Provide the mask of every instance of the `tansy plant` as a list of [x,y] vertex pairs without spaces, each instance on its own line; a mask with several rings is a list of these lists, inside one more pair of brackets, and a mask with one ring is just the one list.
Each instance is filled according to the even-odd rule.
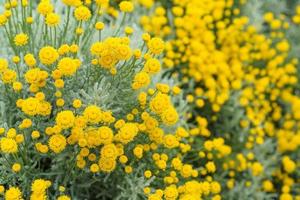
[[[299,7],[293,7],[298,1],[287,2],[274,0],[266,1],[201,1],[195,0],[187,1],[176,0],[172,1],[162,1],[161,5],[155,4],[148,14],[142,16],[139,20],[143,28],[154,35],[163,37],[167,41],[163,66],[169,69],[167,74],[178,77],[189,105],[189,111],[187,115],[191,129],[190,133],[197,136],[191,143],[191,150],[188,154],[189,161],[195,159],[195,165],[203,166],[205,162],[210,161],[217,163],[217,171],[214,177],[218,178],[223,187],[221,196],[225,199],[267,199],[276,198],[284,200],[299,198],[299,161],[299,133],[298,129],[299,119],[299,88],[298,77],[299,37],[294,37],[300,33],[297,26]],[[215,151],[220,143],[225,141],[230,148],[220,148],[219,152],[226,156],[224,160]],[[206,168],[200,170],[202,177],[209,177]],[[201,160],[196,160],[197,152]],[[220,195],[213,198],[219,199]]]
[[[189,164],[178,178],[174,170],[181,170],[182,157],[173,150],[186,143],[187,131],[179,124],[185,124],[179,121],[181,116],[175,108],[180,105],[180,88],[160,82],[160,72],[161,66],[161,54],[165,47],[164,41],[156,37],[151,38],[149,34],[134,34],[134,29],[124,26],[130,20],[134,7],[130,1],[124,1],[119,4],[121,18],[113,15],[112,8],[108,6],[108,1],[98,0],[94,1],[64,0],[55,3],[48,0],[44,0],[37,3],[25,0],[19,1],[11,0],[2,5],[5,9],[0,16],[1,33],[7,46],[7,54],[0,59],[1,89],[1,125],[0,132],[1,166],[0,179],[2,196],[7,200],[28,199],[98,199],[129,198],[128,194],[133,193],[130,198],[141,199],[146,198],[152,191],[159,191],[148,198],[159,196],[174,197],[179,195],[175,186],[168,186],[164,195],[164,178],[168,176],[171,182],[178,183],[192,176],[196,177],[197,173]],[[130,193],[122,193],[126,188],[134,185]]]

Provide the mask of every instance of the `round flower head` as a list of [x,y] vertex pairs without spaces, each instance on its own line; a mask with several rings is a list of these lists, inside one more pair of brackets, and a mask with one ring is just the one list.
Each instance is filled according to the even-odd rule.
[[7,191],[6,189],[5,195],[5,199],[8,200],[21,200],[22,198],[22,193],[19,188],[15,187],[10,187]]
[[53,12],[53,8],[54,9],[52,4],[48,1],[41,1],[38,5],[37,10],[40,14],[45,16],[50,13]]
[[66,58],[62,58],[58,63],[58,68],[62,74],[63,75],[70,76],[74,74],[79,66],[78,67],[78,62],[75,60],[68,57],[64,57]]
[[33,54],[27,54],[24,56],[24,60],[27,66],[30,67],[34,67],[36,64],[36,59],[35,59]]
[[49,140],[49,147],[54,153],[58,153],[62,152],[65,148],[67,144],[66,142],[66,138],[62,135],[61,134],[57,134],[52,136],[51,136]]
[[91,15],[91,11],[85,6],[80,6],[76,8],[74,12],[75,18],[79,21],[86,21],[90,19]]
[[19,163],[15,163],[14,165],[13,163],[12,170],[15,172],[19,172],[21,169],[21,165]]
[[63,3],[69,6],[72,6],[77,7],[81,5],[82,4],[81,0],[62,0]]
[[18,46],[23,46],[27,44],[28,42],[28,36],[26,34],[22,33],[19,33],[21,34],[16,35],[14,39],[15,45]]
[[178,120],[179,117],[177,112],[174,108],[170,107],[172,108],[169,108],[163,112],[161,117],[164,124],[169,125],[169,126],[172,125],[176,124]]
[[10,138],[7,138],[3,137],[2,139],[1,137],[0,144],[0,148],[2,152],[7,153],[14,153],[18,152],[18,148],[17,143],[14,139]]
[[144,67],[144,71],[148,73],[153,74],[158,73],[160,70],[161,65],[159,61],[156,59],[151,59],[153,58],[149,59],[148,59],[145,64]]
[[54,63],[58,59],[59,55],[56,49],[50,46],[45,46],[47,47],[43,47],[39,52],[39,58],[42,64],[46,65],[50,65]]
[[59,126],[63,129],[67,129],[73,126],[75,119],[75,117],[72,111],[64,110],[66,111],[63,111],[59,113],[58,114],[56,118],[56,122],[58,126]]
[[107,6],[109,2],[109,0],[95,0],[96,4],[100,6]]
[[165,47],[163,40],[159,38],[152,38],[147,44],[149,49],[151,53],[155,54],[159,54],[162,53]]
[[60,19],[59,15],[58,15],[54,13],[51,13],[47,15],[46,18],[46,24],[49,26],[57,26],[59,24],[60,20]]
[[8,83],[13,83],[15,80],[17,76],[16,72],[14,70],[8,69],[6,71],[5,69],[2,73],[2,79],[3,83],[10,84]]
[[133,89],[139,89],[141,88],[149,85],[151,80],[149,76],[146,72],[140,72],[136,74],[134,78],[134,80],[132,86]]
[[95,24],[95,28],[98,30],[100,30],[104,29],[104,25],[105,26],[103,22],[98,22]]
[[121,11],[124,12],[129,12],[129,13],[133,11],[134,10],[134,6],[132,2],[128,1],[122,1],[119,5]]
[[7,17],[3,14],[0,14],[0,26],[1,26],[5,25],[7,21]]
[[93,105],[86,107],[83,113],[84,117],[88,120],[87,121],[93,124],[97,124],[98,123],[102,120],[102,112],[100,108],[96,106]]
[[47,180],[39,179],[35,179],[37,180],[34,180],[31,186],[31,190],[32,192],[30,197],[31,199],[35,199],[46,198],[46,193],[47,187],[48,189],[51,185],[51,182]]
[[21,90],[23,86],[21,82],[14,82],[13,85],[13,89],[16,91],[20,91]]
[[58,197],[57,200],[70,200],[72,199],[68,196],[66,195],[62,195]]
[[108,173],[114,170],[116,166],[116,161],[113,159],[101,158],[99,161],[99,166],[101,171]]
[[6,59],[0,58],[0,73],[1,73],[8,68],[8,61]]

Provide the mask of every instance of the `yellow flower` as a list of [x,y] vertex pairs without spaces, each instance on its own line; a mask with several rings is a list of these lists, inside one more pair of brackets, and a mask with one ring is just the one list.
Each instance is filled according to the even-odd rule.
[[118,151],[115,145],[113,144],[108,144],[104,145],[101,149],[101,158],[110,159],[114,159],[114,160],[116,159],[118,155]]
[[132,88],[136,90],[149,85],[151,80],[148,74],[149,73],[144,72],[140,72],[136,74],[133,81]]
[[6,189],[5,196],[5,200],[20,200],[24,199],[22,197],[22,193],[19,188],[15,187],[10,187],[7,191]]
[[158,93],[150,102],[150,107],[151,111],[157,114],[160,114],[170,107],[171,105],[170,97],[168,95],[160,93]]
[[59,55],[56,49],[50,46],[45,46],[47,47],[43,47],[39,52],[39,57],[42,64],[46,65],[50,65],[54,63],[58,59]]
[[119,158],[119,162],[123,164],[126,164],[128,161],[128,157],[124,155],[121,155]]
[[214,173],[216,171],[216,167],[214,163],[215,162],[209,161],[211,162],[207,162],[205,166],[208,172],[210,172]]
[[169,108],[162,113],[161,118],[164,124],[170,126],[176,124],[179,118],[177,111],[172,107]]
[[7,131],[6,136],[7,134],[7,138],[15,138],[17,134],[16,129],[15,128],[11,128]]
[[18,64],[20,61],[20,57],[18,56],[13,56],[12,61],[16,64]]
[[113,131],[111,130],[112,129],[106,126],[102,126],[98,129],[99,135],[99,139],[102,144],[108,144],[112,142],[114,135],[113,136]]
[[64,192],[65,191],[65,187],[63,186],[59,186],[59,190],[60,192]]
[[100,122],[102,118],[102,112],[100,108],[96,106],[93,105],[86,107],[83,113],[84,117],[88,120],[87,121],[93,124],[96,124]]
[[7,21],[7,17],[3,14],[0,14],[0,26],[1,26],[5,25]]
[[125,123],[120,129],[118,133],[115,137],[115,139],[119,141],[124,144],[126,144],[132,141],[137,134],[138,132],[138,128],[136,124],[132,123]]
[[69,6],[73,6],[76,7],[81,5],[82,4],[81,0],[62,0],[63,3]]
[[121,11],[124,12],[129,12],[129,13],[133,11],[134,10],[134,6],[132,2],[128,1],[122,1],[119,5]]
[[151,53],[155,54],[159,54],[163,52],[165,47],[163,40],[159,38],[155,37],[151,39],[147,44],[148,47]]
[[85,6],[80,6],[76,8],[74,12],[75,18],[79,21],[85,21],[89,20],[91,16],[91,12],[90,12],[89,8],[88,8]]
[[177,198],[178,196],[178,191],[176,187],[174,186],[168,186],[164,191],[164,196],[166,200],[173,200]]
[[78,109],[79,108],[82,106],[82,103],[80,99],[75,99],[73,102],[73,107]]
[[115,66],[113,65],[115,65],[117,61],[110,51],[103,51],[101,54],[101,56],[99,60],[99,64],[102,65],[100,66],[106,69],[110,69],[111,68]]
[[126,26],[124,31],[126,35],[130,35],[134,32],[133,28],[132,28],[128,26]]
[[26,21],[28,24],[32,24],[33,22],[33,17],[28,17],[27,16]]
[[1,135],[5,132],[5,128],[1,127],[0,128],[0,135]]
[[58,49],[58,53],[61,55],[63,55],[69,53],[70,50],[70,46],[66,44],[61,45]]
[[150,178],[152,176],[152,172],[150,170],[146,170],[144,173],[144,175],[146,178]]
[[79,62],[77,60],[67,57],[63,58],[58,62],[58,67],[57,67],[59,71],[63,74],[61,75],[69,76],[73,75],[77,70],[79,67]]
[[56,88],[60,88],[59,89],[64,87],[64,81],[62,79],[58,79],[56,80],[55,80],[54,84]]
[[36,139],[40,137],[40,135],[39,131],[34,131],[31,133],[31,137],[34,139]]
[[157,59],[151,58],[152,59],[148,59],[145,64],[143,70],[148,73],[150,74],[154,74],[159,72],[161,67],[161,65],[159,61]]
[[28,0],[21,0],[22,5],[23,7],[27,7],[28,5]]
[[58,154],[58,153],[62,152],[65,148],[67,143],[66,144],[66,139],[63,135],[59,134],[58,134],[51,136],[49,140],[49,147],[53,152]]
[[15,172],[19,172],[21,169],[21,165],[18,163],[14,163],[12,167],[12,170]]
[[46,24],[51,27],[53,26],[57,26],[59,24],[60,20],[60,19],[59,15],[58,15],[54,13],[49,13],[51,14],[47,14],[46,18],[45,21],[46,19]]
[[54,9],[52,4],[48,1],[41,1],[38,5],[37,9],[38,13],[40,13],[42,15],[46,16],[48,14],[53,12],[53,8]]
[[252,172],[254,176],[258,176],[259,175],[263,172],[264,168],[262,164],[258,162],[255,162],[253,163],[251,169],[252,167]]
[[93,173],[95,173],[99,172],[99,165],[97,164],[92,164],[90,167],[90,171]]
[[167,134],[169,135],[165,135],[164,138],[164,144],[166,147],[171,149],[172,148],[178,147],[179,146],[179,142],[175,136],[171,134]]
[[1,151],[5,153],[14,153],[18,152],[18,148],[17,143],[14,139],[10,138],[7,138],[3,137],[2,139],[1,137],[0,143]]
[[269,192],[271,192],[274,188],[273,183],[271,181],[267,180],[264,181],[262,186],[263,186],[264,191]]
[[17,76],[16,72],[15,71],[10,69],[7,69],[3,71],[2,75],[2,79],[3,83],[7,84],[12,83],[14,82]]
[[212,183],[211,181],[210,189],[211,187],[211,192],[215,194],[217,194],[221,192],[221,186],[219,182],[213,181]]
[[140,146],[136,146],[133,150],[133,154],[138,158],[139,158],[139,159],[143,157],[143,148]]
[[125,166],[125,172],[128,174],[132,173],[133,170],[131,166]]
[[98,30],[103,30],[105,25],[104,24],[103,22],[98,22],[95,24],[95,28]]
[[99,163],[100,170],[104,172],[108,173],[114,170],[116,166],[116,161],[114,159],[100,158]]
[[46,71],[43,71],[38,68],[34,68],[29,70],[25,73],[25,79],[27,83],[33,84],[37,84],[41,82],[48,77],[48,75]]
[[37,107],[38,109],[39,100],[35,98],[31,97],[27,99],[26,99],[22,102],[22,106],[21,107],[23,112],[28,115],[33,116],[37,114],[38,112]]
[[291,173],[295,171],[296,167],[296,163],[287,156],[284,156],[282,159],[282,161],[284,169],[287,173]]
[[17,134],[15,139],[18,144],[22,143],[24,140],[24,135],[22,134]]
[[50,103],[46,101],[40,101],[38,105],[37,106],[37,113],[43,116],[47,116],[51,114],[51,112],[52,108]]
[[51,186],[51,182],[47,180],[39,179],[35,179],[37,180],[34,180],[31,186],[32,195],[34,195],[38,196],[44,194],[47,189],[47,188]]
[[151,194],[148,196],[148,200],[162,200],[162,199],[161,195],[157,194]]
[[0,194],[3,194],[5,190],[4,186],[2,185],[0,185]]
[[8,68],[8,61],[6,59],[0,58],[0,74]]
[[57,114],[56,119],[56,124],[62,128],[62,129],[66,129],[70,128],[74,125],[75,117],[72,111],[66,110],[65,111],[61,111],[61,112]]
[[14,39],[14,42],[16,46],[23,46],[27,44],[28,42],[28,38],[27,34],[21,33],[17,35],[16,35]]
[[109,2],[109,0],[95,0],[96,4],[99,6],[107,6]]
[[35,59],[33,54],[27,54],[24,56],[24,60],[27,66],[30,67],[34,67],[36,64],[36,59]]
[[293,200],[293,196],[291,194],[287,193],[283,193],[282,195],[281,193],[279,200]]
[[154,0],[138,0],[139,3],[143,6],[147,8],[151,8],[153,6],[154,2]]
[[13,89],[17,92],[21,90],[22,90],[23,85],[22,84],[21,82],[14,82],[13,85]]

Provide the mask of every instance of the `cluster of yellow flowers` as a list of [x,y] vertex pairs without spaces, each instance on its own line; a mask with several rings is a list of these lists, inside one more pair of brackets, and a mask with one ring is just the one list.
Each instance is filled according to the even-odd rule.
[[233,0],[175,0],[170,2],[149,0],[127,1],[92,0],[68,0],[52,1],[8,0],[1,6],[4,10],[0,17],[0,30],[8,53],[0,58],[0,117],[0,194],[6,200],[37,199],[55,199],[60,200],[101,198],[106,199],[192,200],[209,199],[213,200],[243,198],[265,199],[273,196],[281,200],[300,200],[299,182],[300,114],[300,99],[298,95],[298,60],[289,55],[292,45],[285,33],[290,27],[291,21],[299,25],[299,7],[295,8],[297,15],[290,19],[282,14],[266,13],[263,17],[265,31],[261,32],[249,22],[248,17],[241,15],[240,4]]
[[296,9],[296,14],[293,18],[293,22],[296,24],[300,24],[300,6],[297,6]]
[[[298,60],[289,57],[290,44],[284,34],[289,27],[289,21],[284,15],[276,16],[271,12],[265,14],[264,19],[270,31],[269,35],[259,33],[254,26],[249,25],[247,17],[239,16],[240,10],[233,7],[234,1],[198,1],[174,1],[172,9],[173,18],[170,23],[161,23],[160,30],[168,30],[171,24],[175,25],[174,39],[170,40],[167,45],[164,63],[167,68],[173,67],[172,73],[181,79],[184,88],[192,77],[195,83],[194,91],[186,93],[187,101],[191,103],[191,113],[187,116],[195,121],[195,125],[198,125],[198,130],[192,130],[205,137],[214,137],[216,125],[222,116],[221,114],[230,110],[222,110],[231,98],[237,96],[239,103],[244,109],[245,116],[240,116],[240,124],[233,124],[241,127],[239,134],[248,134],[242,148],[232,141],[232,150],[236,155],[223,163],[223,169],[229,172],[230,178],[227,182],[227,188],[233,189],[236,182],[243,181],[241,173],[246,174],[249,169],[253,176],[261,176],[262,190],[268,193],[279,193],[282,200],[300,198],[299,193],[296,188],[299,181],[295,172],[297,167],[297,154],[300,142],[298,127],[298,116],[297,111],[299,99],[294,93],[297,86],[297,68]],[[277,144],[276,150],[279,155],[278,166],[273,170],[271,176],[263,174],[264,170],[271,170],[263,165],[264,160],[254,153],[257,145],[266,145],[265,141],[271,139]],[[151,25],[151,20],[155,20],[158,14],[162,16],[160,20],[165,20],[167,11],[161,7],[156,7],[153,18],[141,17],[141,22],[144,28],[154,34],[158,34],[156,28]],[[229,141],[240,136],[225,132],[234,130],[225,130],[224,137]],[[207,112],[209,108],[211,115],[201,123],[203,112]],[[251,179],[246,181],[246,187],[251,188]],[[206,132],[207,123],[211,124],[212,128]],[[292,20],[297,24],[297,14]],[[165,35],[163,31],[160,31],[160,35]],[[288,105],[292,108],[286,111]],[[276,184],[279,189],[274,189]],[[207,154],[207,159],[211,159]]]

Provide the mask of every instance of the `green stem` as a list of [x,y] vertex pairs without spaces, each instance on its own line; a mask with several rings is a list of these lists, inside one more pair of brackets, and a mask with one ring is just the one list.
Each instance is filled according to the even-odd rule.
[[60,39],[59,45],[60,44],[61,45],[63,41],[63,40],[65,37],[67,33],[68,28],[70,19],[70,14],[71,8],[72,7],[68,6],[67,11],[67,22],[64,30],[63,35]]
[[124,13],[122,20],[117,30],[113,35],[114,37],[117,36],[122,26],[125,21],[126,17],[126,13]]

